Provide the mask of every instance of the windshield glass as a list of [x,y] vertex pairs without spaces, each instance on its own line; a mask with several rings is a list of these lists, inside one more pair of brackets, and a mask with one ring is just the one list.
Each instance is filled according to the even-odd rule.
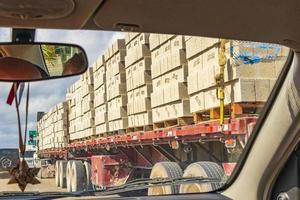
[[30,158],[34,158],[33,157],[35,151],[25,151],[24,157]]
[[[39,167],[38,180],[42,183],[35,185],[28,184],[25,191],[56,192],[71,192],[106,189],[127,184],[121,191],[142,195],[162,195],[186,193],[208,192],[216,190],[224,185],[234,169],[262,110],[285,63],[289,52],[288,48],[275,44],[181,35],[67,30],[54,30],[38,29],[36,35],[36,40],[42,42],[74,43],[83,47],[87,54],[90,67],[83,75],[71,78],[31,83],[27,144],[37,150],[25,152],[25,157],[34,158],[34,162],[30,162],[29,168]],[[18,148],[18,135],[15,106],[5,105],[12,83],[1,83],[2,119],[0,125],[1,148]],[[11,168],[6,167],[0,174],[0,192],[19,191],[17,184],[6,185],[10,177],[8,172]],[[26,92],[19,97],[22,120],[24,122]],[[10,29],[1,29],[0,34],[3,41],[10,41]],[[9,154],[2,158],[0,149],[0,164],[7,166]]]

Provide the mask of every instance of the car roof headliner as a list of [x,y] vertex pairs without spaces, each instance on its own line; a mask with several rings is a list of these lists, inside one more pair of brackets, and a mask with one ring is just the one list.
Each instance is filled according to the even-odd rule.
[[0,26],[38,28],[74,29],[111,30],[118,31],[122,30],[120,24],[129,24],[134,25],[134,31],[143,32],[166,33],[215,37],[276,43],[282,44],[296,49],[300,48],[300,28],[298,27],[300,20],[300,1],[294,0],[231,0],[222,1],[220,0],[121,0],[74,0],[76,5],[73,13],[65,18],[53,20],[19,20],[15,20],[3,18],[0,19]]

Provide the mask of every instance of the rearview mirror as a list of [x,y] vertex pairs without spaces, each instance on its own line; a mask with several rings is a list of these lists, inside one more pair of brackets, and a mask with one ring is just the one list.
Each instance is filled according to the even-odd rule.
[[81,47],[75,45],[47,43],[21,44],[8,43],[6,44],[0,44],[0,81],[27,82],[31,81],[44,80],[72,76],[81,74],[86,71],[88,64],[86,55],[84,51]]

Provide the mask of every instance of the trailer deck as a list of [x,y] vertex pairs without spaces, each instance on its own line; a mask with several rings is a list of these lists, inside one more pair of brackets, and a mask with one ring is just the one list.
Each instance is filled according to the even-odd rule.
[[219,120],[208,121],[199,123],[200,124],[176,127],[150,131],[140,131],[129,133],[122,135],[118,135],[110,136],[103,138],[94,139],[83,141],[73,142],[68,145],[68,149],[93,148],[107,148],[108,146],[113,147],[126,147],[146,145],[164,144],[172,141],[191,142],[200,141],[221,140],[219,141],[225,140],[230,136],[246,135],[250,134],[248,127],[249,124],[256,123],[258,117],[240,117],[242,118],[226,119],[225,120],[223,131],[219,124]]

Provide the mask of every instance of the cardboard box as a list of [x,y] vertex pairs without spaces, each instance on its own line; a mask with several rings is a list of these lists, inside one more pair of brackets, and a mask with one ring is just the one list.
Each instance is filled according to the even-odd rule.
[[126,93],[126,84],[124,83],[120,83],[122,84],[117,84],[112,87],[111,90],[112,93],[111,94],[110,99],[117,97],[124,94],[126,95],[127,91]]
[[97,107],[105,103],[106,101],[106,89],[105,85],[102,85],[101,87],[97,89],[94,93],[95,94],[94,103],[94,107]]
[[128,127],[134,127],[135,126],[135,122],[134,119],[135,119],[134,115],[130,115],[129,117],[128,115]]
[[165,106],[166,110],[167,110],[166,114],[169,114],[162,120],[166,120],[175,119],[181,117],[191,116],[189,100],[183,100],[176,103],[169,104]]
[[198,91],[199,91],[198,84],[199,84],[198,81],[198,73],[196,72],[193,73],[188,75],[190,76],[187,77],[187,84],[188,94],[192,94]]
[[174,52],[178,52],[180,50],[185,49],[185,45],[184,38],[186,36],[178,35],[176,36],[170,40],[171,44],[171,51]]
[[98,56],[96,63],[96,70],[103,66],[104,66],[104,57],[105,56],[102,55]]
[[125,50],[126,49],[125,46],[125,40],[123,39],[118,39],[114,41],[112,45],[112,50],[113,54],[114,54],[121,50]]
[[187,65],[186,54],[184,50],[178,50],[176,51],[172,51],[170,56],[170,60],[167,62],[169,62],[168,65],[169,65],[168,69],[171,70],[178,67],[182,65]]
[[89,94],[93,92],[94,90],[94,89],[93,85],[89,84],[84,84],[82,87],[82,97],[84,97]]
[[165,103],[165,99],[164,88],[160,88],[156,90],[151,93],[151,107],[154,108],[158,106],[163,105]]
[[137,68],[142,71],[151,70],[151,57],[144,57],[143,59],[137,62]]
[[146,125],[152,125],[153,122],[152,117],[152,111],[147,111],[147,112],[142,114],[143,118],[143,123],[141,125],[145,126]]
[[170,93],[170,96],[168,100],[165,96],[165,103],[176,101],[182,99],[188,99],[189,95],[188,97],[187,86],[183,83],[173,82],[169,85],[168,89]]
[[111,121],[109,123],[109,131],[116,131],[128,128],[128,118],[122,118],[122,119]]
[[187,67],[188,66],[184,65],[182,67],[172,71],[168,73],[169,75],[170,82],[185,82],[187,81],[188,71]]
[[97,135],[108,132],[108,123],[105,123],[97,125],[95,131],[95,135]]
[[194,93],[191,97],[190,95],[190,111],[193,113],[205,110],[205,103],[204,96],[204,92],[199,92],[195,94]]
[[160,44],[160,39],[159,34],[150,34],[149,39],[149,46],[151,51],[158,47]]
[[163,82],[162,77],[158,77],[152,80],[152,82],[153,91],[154,91],[159,88],[163,85]]
[[197,71],[202,70],[203,66],[203,55],[201,54],[197,56],[192,59],[191,58],[188,62],[188,73],[189,75],[194,73],[195,72],[199,72]]
[[128,115],[130,115],[134,113],[134,106],[135,106],[134,102],[135,104],[134,99],[134,95],[133,91],[129,91],[127,94],[128,100],[127,107],[127,111]]
[[126,109],[122,107],[118,107],[114,108],[109,107],[108,110],[108,120],[110,121],[122,118],[127,117],[127,113]]
[[108,116],[107,109],[108,109],[106,104],[103,105],[95,109],[95,125],[101,124],[107,122],[108,118]]
[[162,50],[159,48],[151,52],[151,71],[152,79],[156,78],[157,77],[162,74],[161,70],[162,58],[161,54]]
[[191,37],[190,39],[186,41],[186,53],[187,59],[190,59],[191,58],[200,52],[201,46],[200,39],[199,41],[198,37]]
[[146,98],[144,97],[150,97],[151,94],[153,90],[152,88],[152,84],[147,84],[139,88],[140,92],[140,97]]
[[112,71],[111,76],[114,76],[120,73],[125,73],[125,67],[122,62],[115,62],[114,64],[113,62],[111,67]]
[[160,45],[162,45],[174,37],[176,35],[170,34],[159,34],[160,40],[159,38],[160,42]]
[[146,45],[142,44],[138,46],[136,50],[136,55],[137,55],[136,59],[133,60],[136,61],[141,58],[148,57],[152,56],[151,55],[151,54],[149,49]]

